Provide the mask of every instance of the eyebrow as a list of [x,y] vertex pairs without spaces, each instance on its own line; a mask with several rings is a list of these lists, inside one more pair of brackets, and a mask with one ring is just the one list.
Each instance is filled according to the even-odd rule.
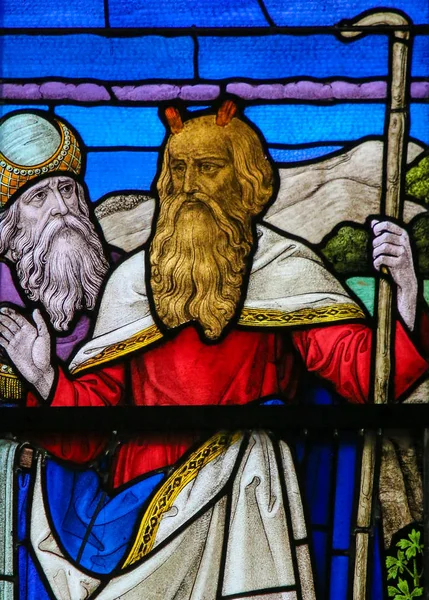
[[41,181],[40,183],[35,186],[36,187],[31,187],[23,193],[22,199],[25,201],[31,197],[32,195],[44,190],[48,188],[50,184],[46,183],[43,185]]
[[[196,160],[206,160],[221,161],[225,161],[228,159],[225,157],[210,155],[197,155],[193,157]],[[174,155],[171,159],[171,162],[175,161],[179,162],[184,160],[187,157],[174,157]]]

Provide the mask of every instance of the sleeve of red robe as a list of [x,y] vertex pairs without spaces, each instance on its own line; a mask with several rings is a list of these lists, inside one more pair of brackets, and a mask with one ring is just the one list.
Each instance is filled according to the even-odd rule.
[[[89,373],[75,379],[69,379],[61,368],[58,369],[58,374],[51,406],[58,407],[97,407],[118,405],[123,401],[124,393],[125,370],[124,365],[119,364],[114,366],[107,367],[94,373]],[[109,439],[103,435],[53,434],[46,438],[33,440],[38,444],[59,458],[77,463],[86,463],[97,457],[103,451]],[[41,403],[34,394],[30,393],[27,396],[27,406],[37,406]]]
[[[301,356],[308,370],[316,373],[326,380],[332,383],[339,394],[352,403],[364,403],[368,401],[371,378],[373,332],[366,324],[341,324],[294,331],[292,335],[294,344]],[[395,367],[394,386],[395,398],[399,398],[403,393],[425,373],[429,365],[418,350],[401,323],[397,321],[395,335]],[[424,314],[419,323],[418,341],[424,355],[428,347],[429,332],[428,327],[429,319]]]

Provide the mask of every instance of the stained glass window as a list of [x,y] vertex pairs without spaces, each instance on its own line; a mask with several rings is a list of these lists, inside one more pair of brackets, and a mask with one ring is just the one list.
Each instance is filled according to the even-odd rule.
[[365,0],[347,3],[294,0],[181,1],[163,0],[78,0],[68,3],[4,0],[2,7],[0,139],[0,398],[3,424],[0,437],[0,597],[6,600],[235,599],[330,600],[428,597],[423,572],[428,563],[428,403],[429,301],[428,215],[429,189],[429,6],[423,0],[392,0],[380,6]]

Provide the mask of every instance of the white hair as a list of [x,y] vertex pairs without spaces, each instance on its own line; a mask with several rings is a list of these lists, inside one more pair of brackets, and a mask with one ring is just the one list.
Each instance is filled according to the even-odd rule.
[[41,302],[50,316],[52,325],[58,330],[66,330],[78,310],[93,309],[108,266],[101,241],[89,217],[89,211],[82,186],[77,183],[79,215],[70,214],[50,220],[37,239],[33,230],[23,226],[20,217],[20,205],[19,198],[0,215],[0,255],[4,255],[9,251],[16,266],[16,273],[21,286],[30,300]]

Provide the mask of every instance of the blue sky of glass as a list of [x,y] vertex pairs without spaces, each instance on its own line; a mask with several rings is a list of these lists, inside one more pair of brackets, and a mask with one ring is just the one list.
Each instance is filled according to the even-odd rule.
[[[257,0],[237,0],[225,2],[214,0],[205,0],[199,3],[192,0],[132,0],[107,0],[111,27],[188,27],[193,25],[206,27],[243,26],[268,26],[268,22]],[[334,25],[341,19],[353,17],[362,11],[382,5],[387,8],[392,7],[403,10],[417,23],[425,23],[429,21],[429,3],[425,0],[385,0],[381,3],[368,0],[354,0],[352,4],[335,0],[324,0],[320,2],[304,0],[263,0],[269,16],[276,25],[291,26]],[[73,2],[58,2],[58,0],[31,0],[31,11],[26,0],[3,0],[0,20],[2,26],[15,28],[24,27],[103,27],[106,20],[104,0],[73,0]]]
[[[7,78],[63,77],[70,78],[91,78],[103,80],[192,79],[196,76],[194,68],[194,44],[190,37],[171,37],[152,36],[125,38],[107,38],[90,34],[74,34],[62,36],[27,36],[17,35],[4,35],[0,45],[2,56],[2,77]],[[275,35],[254,37],[200,37],[198,57],[200,77],[208,79],[243,78],[276,80],[293,77],[348,77],[352,78],[369,77],[385,77],[388,69],[388,47],[386,35],[368,36],[346,45],[333,36],[320,35],[306,36]],[[429,37],[417,36],[414,44],[412,71],[414,77],[429,76]]]
[[[113,190],[132,189],[149,190],[156,172],[158,152],[147,150],[159,147],[164,139],[165,129],[158,115],[158,109],[154,107],[92,107],[58,106],[55,114],[64,118],[77,129],[90,151],[88,156],[86,179],[93,202]],[[331,106],[297,105],[265,105],[249,107],[245,110],[246,116],[258,126],[269,144],[303,144],[312,142],[316,146],[309,148],[268,148],[274,161],[285,163],[309,160],[327,155],[339,149],[342,145],[328,142],[344,141],[350,144],[365,136],[382,135],[384,124],[384,104],[349,104],[345,103]],[[415,103],[411,107],[411,136],[429,145],[429,104]],[[19,105],[5,105],[0,108],[0,115],[16,109]],[[139,151],[108,151],[112,148],[136,147]],[[104,151],[91,151],[91,147],[107,149]],[[316,143],[322,141],[326,142],[322,147]]]

